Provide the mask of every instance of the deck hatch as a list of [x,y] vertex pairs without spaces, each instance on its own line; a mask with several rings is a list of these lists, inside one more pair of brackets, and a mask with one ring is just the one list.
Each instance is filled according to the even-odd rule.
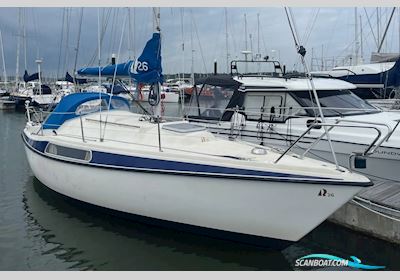
[[163,125],[163,129],[175,132],[182,133],[188,133],[193,132],[204,131],[206,128],[203,126],[190,123],[175,123],[171,124],[167,124]]

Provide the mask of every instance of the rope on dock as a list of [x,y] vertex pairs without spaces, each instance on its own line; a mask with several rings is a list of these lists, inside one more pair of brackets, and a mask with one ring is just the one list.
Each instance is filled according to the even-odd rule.
[[374,203],[373,202],[359,197],[356,197],[352,199],[352,202],[365,209],[376,214],[381,216],[392,220],[398,222],[400,222],[400,219],[396,218],[378,211],[371,208],[355,200],[356,199],[358,199],[362,201],[383,209],[389,210],[395,212],[400,213],[400,211],[395,209],[390,208]]

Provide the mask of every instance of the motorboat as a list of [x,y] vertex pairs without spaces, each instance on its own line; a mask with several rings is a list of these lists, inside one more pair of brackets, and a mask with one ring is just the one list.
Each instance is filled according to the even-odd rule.
[[308,158],[300,158],[294,154],[287,154],[280,161],[275,162],[282,154],[271,148],[219,138],[206,130],[204,126],[193,124],[186,121],[156,122],[150,118],[129,111],[129,103],[123,98],[102,93],[76,93],[65,96],[44,122],[36,122],[30,116],[22,135],[29,164],[34,174],[44,185],[57,192],[80,201],[155,221],[205,234],[267,246],[283,248],[300,239],[355,195],[360,189],[371,185],[371,181],[366,177],[342,168],[338,170],[335,165]]
[[[371,105],[354,94],[355,85],[338,79],[312,78],[325,116],[325,123],[321,124],[316,102],[311,92],[311,84],[308,78],[283,73],[279,71],[272,73],[242,75],[237,73],[237,63],[233,60],[232,65],[232,75],[214,75],[197,81],[194,90],[190,105],[186,106],[186,116],[192,122],[204,124],[214,133],[232,139],[247,141],[262,145],[270,145],[284,150],[288,148],[294,152],[323,160],[335,162],[324,127],[330,130],[330,138],[339,164],[376,179],[400,181],[400,133],[398,129],[400,114],[393,112],[384,112]],[[359,165],[353,162],[359,155],[366,161]],[[258,63],[274,63],[277,69],[282,69],[276,61],[263,61]]]

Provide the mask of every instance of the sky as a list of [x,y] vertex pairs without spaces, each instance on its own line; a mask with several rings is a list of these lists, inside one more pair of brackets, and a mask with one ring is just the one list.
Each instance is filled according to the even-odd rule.
[[[47,77],[63,76],[67,70],[72,73],[75,68],[98,65],[99,26],[104,37],[100,47],[101,66],[109,63],[112,52],[118,56],[117,62],[124,62],[139,55],[153,31],[153,8],[0,8],[0,27],[2,34],[7,75],[14,76],[16,71],[17,41],[21,39],[19,66],[21,75],[25,68],[25,51],[24,42],[26,42],[26,67],[29,73],[36,71],[37,67],[35,62],[37,58],[43,59],[42,70]],[[218,64],[218,72],[227,72],[227,52],[228,60],[245,58],[241,51],[247,50],[275,59],[286,65],[288,70],[302,70],[287,20],[284,9],[271,7],[255,8],[161,8],[161,23],[163,70],[165,74],[185,72],[190,73],[192,64],[195,72],[212,72],[215,59]],[[307,49],[306,59],[314,69],[321,67],[321,62],[318,58],[324,57],[325,68],[344,57],[353,54],[355,46],[355,8],[313,8],[291,8],[300,43]],[[359,38],[362,42],[362,53],[365,62],[369,62],[371,52],[376,51],[377,23],[377,9],[357,7]],[[383,52],[399,52],[400,12],[396,11],[384,42]],[[380,8],[380,36],[382,36],[392,8]],[[25,26],[25,39],[17,34],[23,34],[23,28],[18,26]]]

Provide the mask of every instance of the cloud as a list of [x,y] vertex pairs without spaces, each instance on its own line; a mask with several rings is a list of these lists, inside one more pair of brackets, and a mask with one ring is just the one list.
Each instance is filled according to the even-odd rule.
[[[228,38],[228,51],[230,59],[243,58],[242,52],[245,48],[244,13],[247,19],[247,49],[256,53],[259,49],[263,56],[273,54],[291,69],[299,61],[283,8],[226,8],[228,35],[226,35],[225,8],[161,8],[161,16],[163,67],[165,73],[174,73],[183,71],[190,72],[192,61],[192,49],[194,56],[194,70],[198,72],[211,71],[215,58],[218,62],[220,71],[226,71],[226,38]],[[139,55],[145,43],[151,36],[153,25],[152,21],[153,13],[151,8],[98,8],[84,8],[83,12],[77,64],[77,68],[89,65],[97,65],[98,27],[98,12],[101,25],[108,24],[101,49],[102,64],[108,63],[112,53],[117,53],[125,20],[125,29],[122,41],[120,61]],[[80,8],[25,8],[21,11],[25,13],[27,67],[30,72],[36,71],[35,59],[39,56],[44,60],[42,67],[47,76],[63,75],[66,70],[72,72],[74,68],[81,10]],[[304,42],[307,49],[307,58],[311,60],[311,55],[321,56],[323,50],[326,57],[350,54],[354,40],[354,8],[292,8],[300,38],[304,38],[309,32],[308,41]],[[9,75],[15,75],[18,26],[18,8],[0,8],[0,26],[3,36],[6,67]],[[363,10],[359,7],[359,14],[363,15],[364,51],[366,57],[374,48],[373,38]],[[392,48],[386,51],[398,51],[399,33],[392,30],[398,30],[398,21],[394,21],[388,34],[392,34],[387,45]],[[20,74],[24,69],[24,47],[20,47]],[[185,47],[184,54],[182,50],[182,17],[183,19],[183,39]],[[372,14],[375,8],[369,8],[368,12]],[[371,17],[371,21],[376,25],[376,19]],[[386,22],[382,20],[381,30]],[[66,18],[67,13],[69,20],[67,25]],[[257,23],[258,14],[260,25]]]

